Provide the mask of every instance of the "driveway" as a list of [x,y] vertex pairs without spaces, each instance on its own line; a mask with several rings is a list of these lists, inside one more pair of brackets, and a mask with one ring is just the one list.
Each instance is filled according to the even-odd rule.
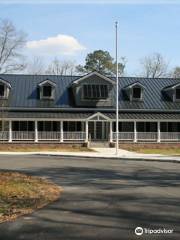
[[[109,240],[120,239],[124,240],[141,239],[180,239],[180,163],[144,161],[137,161],[110,159],[84,159],[43,156],[0,156],[0,170],[16,170],[30,174],[36,175],[50,179],[64,188],[64,192],[58,201],[30,215],[22,217],[13,222],[0,224],[0,240],[6,240],[66,240]],[[134,229],[138,226],[153,229],[163,228],[175,230],[173,234],[144,234],[141,236],[135,236]]]

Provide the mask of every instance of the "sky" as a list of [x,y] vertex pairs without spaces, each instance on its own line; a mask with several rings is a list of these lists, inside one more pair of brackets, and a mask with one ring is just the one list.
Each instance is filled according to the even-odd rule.
[[167,60],[170,67],[180,66],[180,54],[179,50],[180,44],[180,4],[176,1],[168,1],[164,0],[164,5],[162,0],[158,2],[153,0],[148,3],[142,0],[136,1],[131,0],[126,2],[121,0],[111,1],[105,1],[98,4],[98,2],[90,3],[90,1],[85,4],[76,1],[76,3],[72,0],[66,3],[62,1],[41,2],[41,4],[36,3],[32,0],[25,4],[23,1],[0,1],[0,19],[9,19],[13,22],[17,29],[22,30],[27,34],[27,43],[23,51],[28,57],[39,56],[48,62],[56,57],[63,60],[72,60],[79,64],[83,64],[87,54],[95,50],[100,49],[109,51],[112,56],[115,57],[115,21],[118,21],[118,47],[119,57],[126,57],[127,61],[126,72],[130,75],[137,75],[140,68],[140,60],[145,56],[158,52],[162,54]]

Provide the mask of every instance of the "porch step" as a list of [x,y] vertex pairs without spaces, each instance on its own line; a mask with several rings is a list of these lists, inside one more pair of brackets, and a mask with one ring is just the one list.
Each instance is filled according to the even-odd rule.
[[90,149],[92,147],[105,148],[109,147],[109,143],[106,141],[91,141],[89,144]]

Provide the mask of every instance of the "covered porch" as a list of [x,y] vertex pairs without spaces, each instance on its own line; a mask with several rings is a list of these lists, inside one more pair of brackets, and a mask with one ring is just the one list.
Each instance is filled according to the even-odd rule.
[[[15,120],[7,121],[0,121],[0,141],[15,142],[20,141],[43,142],[60,142],[58,143],[67,142],[83,142],[104,141],[112,143],[116,141],[116,123],[114,120],[112,121],[97,119],[95,120],[89,119],[85,121],[19,121]],[[180,122],[174,121],[176,122],[155,121],[151,122],[147,121],[119,121],[119,131],[118,135],[119,141],[136,142],[180,142]]]

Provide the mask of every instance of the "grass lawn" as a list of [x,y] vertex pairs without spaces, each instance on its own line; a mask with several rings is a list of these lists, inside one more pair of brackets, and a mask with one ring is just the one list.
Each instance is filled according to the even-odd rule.
[[58,186],[48,181],[41,178],[29,176],[27,175],[15,172],[0,172],[0,223],[6,221],[13,220],[17,217],[32,212],[36,209],[41,208],[49,203],[58,199],[60,194],[61,190]]
[[28,144],[16,143],[10,144],[6,143],[2,144],[1,142],[0,147],[0,152],[4,151],[5,152],[11,151],[14,152],[39,152],[39,151],[43,152],[47,151],[62,152],[66,152],[66,151],[71,152],[94,151],[87,148],[88,147],[83,147],[79,145],[67,144],[56,144],[58,143],[52,144]]
[[180,155],[180,145],[179,143],[175,143],[171,144],[165,143],[155,144],[157,143],[152,144],[146,143],[148,144],[137,143],[139,144],[120,144],[120,148],[130,151],[134,151],[140,153],[151,154],[155,154],[172,155]]

